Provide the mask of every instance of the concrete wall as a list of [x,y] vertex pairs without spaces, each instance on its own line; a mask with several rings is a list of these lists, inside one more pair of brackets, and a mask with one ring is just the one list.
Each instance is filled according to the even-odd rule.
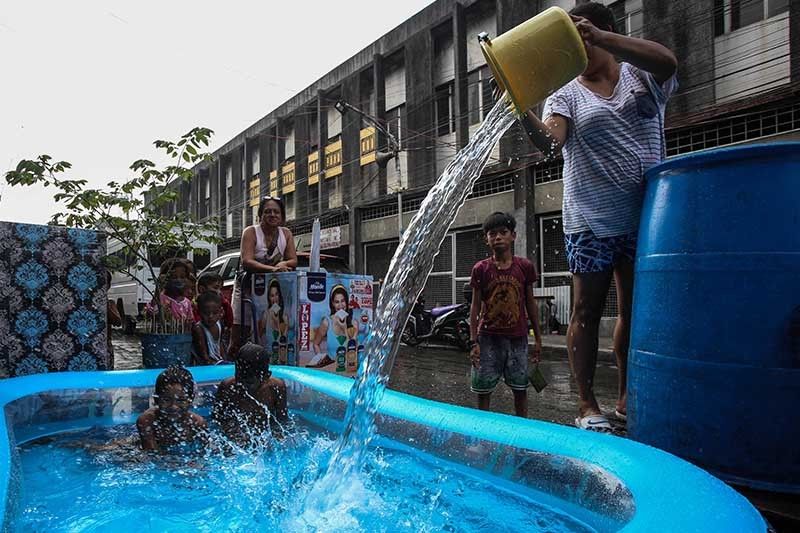
[[[685,0],[673,2],[666,2],[659,0],[644,0],[643,5],[645,37],[660,42],[672,50],[679,60],[678,71],[679,90],[668,106],[668,123],[670,115],[696,111],[714,103],[714,19],[712,15],[714,8],[714,0]],[[692,23],[686,24],[687,19]]]
[[[509,191],[474,199],[468,200],[459,211],[451,228],[459,228],[477,225],[481,225],[486,217],[493,212],[498,211],[511,212],[514,208],[514,191]],[[397,238],[398,234],[397,215],[361,222],[361,243]],[[403,227],[407,227],[413,217],[417,211],[403,213]]]
[[714,39],[716,94],[717,102],[724,102],[767,90],[789,82],[791,73],[789,53],[790,49],[789,36],[789,13],[785,12],[779,15],[720,36]]

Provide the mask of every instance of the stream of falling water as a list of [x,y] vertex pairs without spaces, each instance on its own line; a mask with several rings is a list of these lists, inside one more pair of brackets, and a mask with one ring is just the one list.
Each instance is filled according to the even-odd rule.
[[492,149],[503,134],[515,121],[514,115],[507,109],[506,97],[499,99],[466,147],[459,151],[444,171],[426,197],[417,213],[405,230],[390,265],[385,284],[381,289],[374,323],[366,343],[367,358],[361,361],[357,379],[351,390],[345,418],[345,429],[336,444],[327,468],[310,488],[296,518],[307,525],[316,522],[315,518],[335,510],[344,489],[360,471],[370,442],[374,435],[374,422],[376,410],[385,389],[400,342],[401,334],[413,306],[427,279],[440,246],[459,210],[466,200],[486,164]]

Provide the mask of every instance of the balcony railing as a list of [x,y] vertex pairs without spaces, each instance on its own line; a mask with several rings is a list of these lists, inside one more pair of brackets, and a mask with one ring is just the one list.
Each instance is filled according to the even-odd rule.
[[273,170],[270,174],[270,196],[278,196],[279,189],[278,178],[278,174],[277,170]]
[[361,154],[360,161],[361,167],[376,161],[376,129],[373,127],[368,127],[360,130],[360,152]]
[[286,164],[282,168],[282,193],[285,194],[289,193],[294,192],[295,188],[295,163],[291,162]]
[[255,174],[252,178],[249,184],[249,207],[257,207],[259,204],[260,198],[260,178],[258,174]]
[[330,144],[325,147],[325,178],[332,178],[342,174],[342,144],[341,139]]
[[319,151],[314,149],[308,156],[308,174],[309,172],[308,184],[311,185],[317,184],[319,181],[319,174],[320,170],[319,163]]

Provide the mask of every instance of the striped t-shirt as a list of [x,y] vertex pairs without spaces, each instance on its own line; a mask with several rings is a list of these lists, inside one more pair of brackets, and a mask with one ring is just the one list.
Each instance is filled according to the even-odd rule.
[[661,85],[649,73],[622,62],[618,82],[611,96],[607,98],[596,94],[575,79],[551,95],[545,103],[543,114],[545,119],[553,114],[563,115],[569,122],[567,138],[562,150],[564,160],[563,229],[568,234],[591,231],[598,237],[609,237],[635,233],[638,228],[642,202],[644,172],[665,157],[665,148],[663,126],[666,103],[677,87],[675,75]]

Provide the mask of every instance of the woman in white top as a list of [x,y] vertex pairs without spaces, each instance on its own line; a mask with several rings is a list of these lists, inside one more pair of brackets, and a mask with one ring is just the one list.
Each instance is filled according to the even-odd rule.
[[[285,220],[285,205],[279,197],[266,196],[262,200],[258,208],[259,224],[250,226],[243,231],[240,248],[241,259],[240,268],[249,273],[289,272],[297,266],[297,258],[293,235],[288,228],[281,226]],[[232,348],[230,352],[235,358],[243,334],[248,338],[252,320],[248,306],[245,306],[245,314],[242,318],[241,289],[237,281],[233,294],[232,306],[234,317],[231,338]]]

